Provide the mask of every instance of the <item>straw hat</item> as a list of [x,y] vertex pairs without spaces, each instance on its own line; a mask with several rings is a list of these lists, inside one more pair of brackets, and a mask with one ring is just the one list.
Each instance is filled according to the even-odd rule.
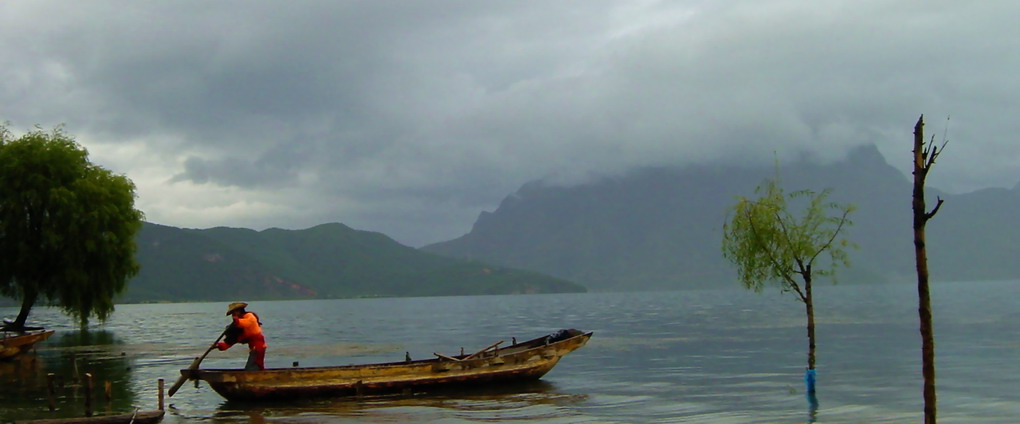
[[243,302],[234,302],[229,305],[227,310],[226,315],[227,316],[231,315],[233,311],[244,308],[249,305],[248,304]]

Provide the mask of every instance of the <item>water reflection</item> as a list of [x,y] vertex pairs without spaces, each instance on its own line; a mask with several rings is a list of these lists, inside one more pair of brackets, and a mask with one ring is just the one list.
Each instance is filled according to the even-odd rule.
[[[61,331],[14,360],[0,364],[0,404],[6,405],[0,413],[0,422],[16,419],[56,418],[85,416],[86,374],[92,374],[93,390],[93,410],[95,414],[117,413],[132,410],[131,406],[135,401],[135,394],[131,386],[132,359],[119,347],[124,344],[111,331]],[[48,393],[52,386],[55,411],[51,411]],[[108,396],[106,386],[108,381],[110,387]]]
[[248,422],[257,423],[269,421],[279,417],[287,417],[287,422],[320,422],[347,418],[361,421],[378,422],[427,422],[452,417],[468,420],[494,420],[539,421],[565,417],[574,415],[570,406],[582,404],[588,400],[588,395],[568,394],[558,390],[554,384],[539,380],[492,386],[486,386],[438,389],[406,395],[373,396],[360,398],[336,398],[316,399],[275,404],[227,401],[221,404],[213,416],[215,422]]
[[808,420],[807,422],[812,424],[816,422],[819,408],[819,403],[815,392],[809,392],[805,395],[808,401]]
[[[919,422],[921,406],[916,335],[916,294],[910,286],[839,286],[820,286],[818,315],[820,366],[826,372],[819,389],[826,407],[814,406],[803,390],[803,311],[790,306],[791,298],[734,290],[647,293],[599,293],[556,295],[260,302],[256,306],[267,326],[270,347],[268,361],[274,367],[338,365],[402,360],[406,351],[415,359],[487,345],[497,340],[541,335],[559,328],[576,327],[597,332],[589,345],[565,358],[537,386],[486,398],[487,391],[375,399],[339,399],[275,405],[228,404],[205,384],[197,389],[187,383],[169,402],[164,424],[224,422],[412,422],[445,424],[484,421],[566,422],[728,424]],[[30,388],[42,384],[25,379],[58,369],[68,370],[71,353],[79,359],[78,367],[116,367],[133,381],[135,405],[150,410],[156,403],[155,380],[175,381],[192,360],[206,349],[225,324],[221,302],[182,304],[118,305],[116,314],[102,328],[110,333],[72,334],[74,325],[54,309],[40,309],[39,323],[69,336],[66,343],[54,338],[38,345],[34,364],[30,357],[0,367],[0,422],[46,416],[45,392]],[[935,292],[940,345],[940,400],[950,421],[983,424],[1013,423],[1020,414],[1020,397],[1014,392],[1020,371],[1015,352],[1020,343],[1015,334],[1020,283],[941,284]],[[202,364],[202,368],[231,368],[244,363],[244,351],[213,352]],[[34,415],[11,410],[29,401]],[[36,394],[20,400],[22,385]],[[17,312],[0,308],[0,316]]]
[[29,380],[35,375],[39,374],[43,368],[42,363],[40,362],[36,353],[32,350],[0,362],[0,382],[3,382],[5,387],[8,382],[16,382]]

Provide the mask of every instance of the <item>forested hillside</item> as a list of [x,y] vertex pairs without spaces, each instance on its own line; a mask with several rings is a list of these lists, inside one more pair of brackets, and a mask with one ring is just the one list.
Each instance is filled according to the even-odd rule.
[[237,228],[183,229],[146,223],[137,239],[141,271],[131,282],[121,302],[249,299],[326,298],[380,296],[421,296],[569,292],[585,291],[582,286],[534,272],[439,256],[401,245],[383,234],[356,230],[341,224],[326,224],[303,230],[272,229],[261,231]]

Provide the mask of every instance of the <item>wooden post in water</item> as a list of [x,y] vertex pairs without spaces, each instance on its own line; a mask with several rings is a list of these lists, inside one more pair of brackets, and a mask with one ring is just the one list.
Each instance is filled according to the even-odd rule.
[[48,401],[49,411],[53,412],[56,409],[54,384],[55,374],[53,373],[47,373],[47,395]]
[[165,383],[163,377],[158,380],[158,410],[163,411],[164,409],[164,385]]
[[112,409],[112,382],[109,380],[104,380],[103,383],[104,388],[103,392],[104,404],[104,413],[109,414]]
[[93,414],[93,407],[92,403],[93,395],[93,377],[91,373],[85,373],[85,416],[90,418]]
[[77,361],[76,354],[72,352],[71,354],[72,370],[72,377],[76,383],[80,381],[80,379],[77,365]]

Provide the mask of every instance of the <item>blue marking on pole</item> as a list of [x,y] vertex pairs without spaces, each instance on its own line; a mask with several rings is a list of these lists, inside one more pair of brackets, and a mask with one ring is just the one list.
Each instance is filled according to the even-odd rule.
[[815,369],[807,369],[804,378],[807,389],[807,393],[815,393],[816,371]]

